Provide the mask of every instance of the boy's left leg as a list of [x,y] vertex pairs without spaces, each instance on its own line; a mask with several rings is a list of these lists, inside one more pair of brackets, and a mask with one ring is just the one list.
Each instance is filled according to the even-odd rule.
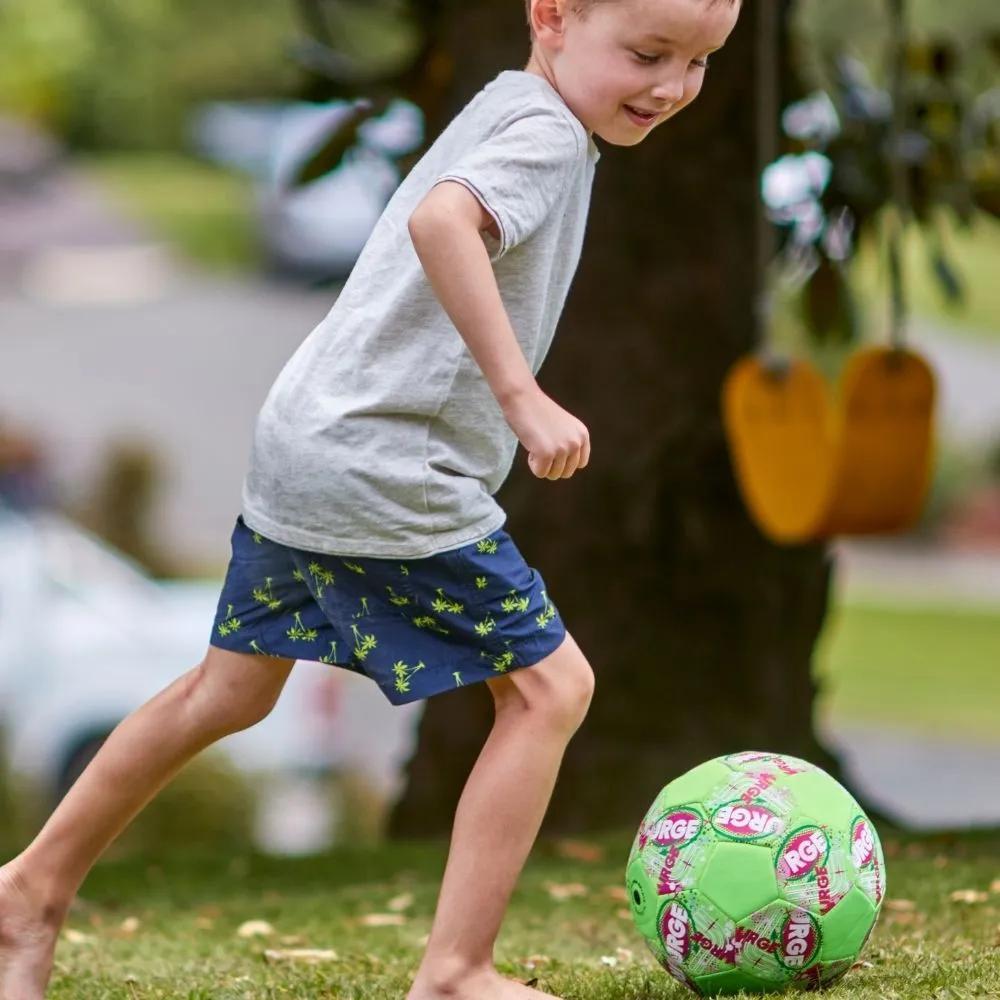
[[592,696],[594,681],[592,670],[574,640],[568,636],[558,650],[534,667],[523,668],[489,682],[496,704],[495,724],[465,787],[456,814],[450,852],[431,936],[421,965],[409,995],[409,1000],[525,1000],[542,994],[499,976],[494,967],[494,945],[514,887],[535,841],[552,794],[565,749],[584,718]]

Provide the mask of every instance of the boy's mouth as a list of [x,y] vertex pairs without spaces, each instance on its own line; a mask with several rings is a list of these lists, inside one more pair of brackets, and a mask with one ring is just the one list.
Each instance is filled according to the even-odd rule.
[[659,113],[647,111],[627,104],[623,105],[628,116],[632,121],[636,125],[647,128],[655,124],[659,117]]

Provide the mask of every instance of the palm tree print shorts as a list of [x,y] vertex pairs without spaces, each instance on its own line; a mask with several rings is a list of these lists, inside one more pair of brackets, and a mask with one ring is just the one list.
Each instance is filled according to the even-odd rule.
[[404,704],[539,663],[562,644],[566,630],[540,576],[527,565],[509,535],[502,530],[476,543],[424,559],[400,560],[340,557],[299,550],[269,540],[251,530],[240,517],[232,537],[232,555],[213,630],[212,645],[231,651],[326,663],[359,672],[374,680],[393,704]]

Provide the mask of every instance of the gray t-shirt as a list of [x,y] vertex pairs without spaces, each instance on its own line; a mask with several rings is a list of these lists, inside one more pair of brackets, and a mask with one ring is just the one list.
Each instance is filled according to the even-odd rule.
[[446,129],[402,183],[383,214],[332,310],[297,350],[275,382],[260,413],[242,498],[246,524],[270,539],[302,549],[348,556],[418,558],[453,549],[487,536],[503,524],[506,516],[493,497],[511,470],[518,443],[477,364],[434,294],[413,248],[407,225],[412,212],[435,184],[447,179],[465,184],[495,218],[502,239],[484,235],[502,298],[530,367],[537,373],[549,348],[580,256],[598,153],[587,132],[545,80],[525,72],[508,71],[486,86]]

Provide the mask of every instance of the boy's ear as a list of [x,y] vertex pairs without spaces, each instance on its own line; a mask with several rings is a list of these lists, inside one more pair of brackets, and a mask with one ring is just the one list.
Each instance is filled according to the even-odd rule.
[[565,0],[531,0],[530,15],[530,22],[536,39],[544,45],[555,48],[561,47],[565,23]]

